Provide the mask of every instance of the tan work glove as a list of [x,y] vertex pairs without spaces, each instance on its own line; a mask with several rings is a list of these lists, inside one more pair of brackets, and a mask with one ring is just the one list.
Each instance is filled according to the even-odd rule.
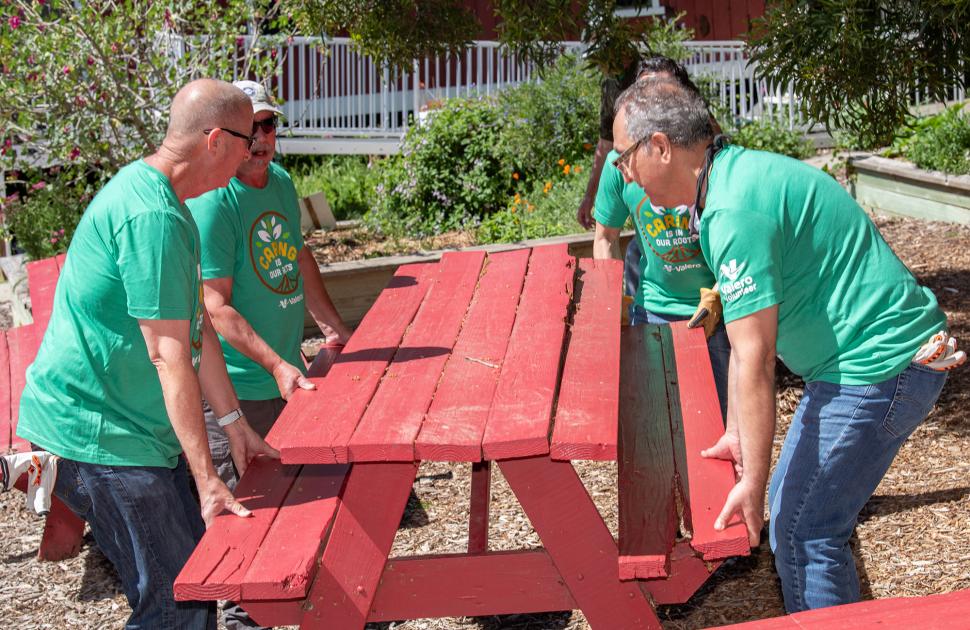
[[707,339],[713,335],[718,324],[721,320],[722,314],[722,306],[719,293],[716,286],[712,289],[700,288],[700,301],[697,309],[688,324],[688,328],[695,328],[698,326],[703,326]]

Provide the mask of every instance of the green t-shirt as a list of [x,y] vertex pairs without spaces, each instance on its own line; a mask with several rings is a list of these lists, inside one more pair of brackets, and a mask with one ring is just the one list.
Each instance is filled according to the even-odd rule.
[[607,227],[622,228],[628,216],[632,216],[642,254],[639,262],[640,284],[635,299],[636,303],[651,312],[664,315],[687,316],[695,312],[699,299],[699,287],[711,288],[716,280],[702,257],[699,242],[690,238],[688,226],[689,215],[686,207],[666,209],[653,206],[644,190],[635,183],[626,183],[620,171],[611,163],[619,154],[613,150],[607,157],[600,177],[593,215],[598,222]]
[[777,353],[787,366],[805,379],[852,385],[875,384],[899,374],[911,361],[918,348],[934,333],[946,327],[946,319],[930,289],[921,286],[888,246],[864,211],[833,178],[813,167],[784,156],[729,146],[717,155],[713,166],[699,233],[704,254],[712,269],[717,269],[725,321],[730,322],[773,305],[778,304]]
[[151,362],[138,319],[165,319],[189,321],[192,364],[198,369],[202,345],[202,312],[199,234],[194,221],[173,190],[167,178],[143,161],[137,161],[120,170],[87,207],[74,235],[56,288],[53,311],[35,362],[28,369],[20,407],[17,434],[64,458],[95,464],[174,467],[182,450],[167,415],[158,374]]
[[[202,273],[204,279],[232,277],[232,304],[258,335],[284,360],[301,369],[303,364],[300,352],[304,320],[304,292],[296,257],[303,246],[297,195],[290,177],[282,167],[270,163],[268,184],[261,189],[250,187],[234,177],[226,188],[214,190],[187,203],[199,227],[203,244]],[[228,371],[239,398],[245,400],[265,400],[280,397],[279,389],[271,374],[220,337]]]

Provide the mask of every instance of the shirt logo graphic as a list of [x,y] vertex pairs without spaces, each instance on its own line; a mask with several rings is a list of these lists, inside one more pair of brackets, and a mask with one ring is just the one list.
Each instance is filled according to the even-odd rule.
[[259,216],[252,224],[249,236],[249,250],[252,267],[257,276],[266,287],[276,294],[289,295],[299,287],[299,272],[296,262],[298,252],[293,242],[295,240],[287,220],[283,215],[275,211],[268,211]]
[[743,265],[739,266],[737,263],[736,259],[731,259],[728,264],[720,264],[720,273],[727,278],[730,282],[734,282],[742,271]]

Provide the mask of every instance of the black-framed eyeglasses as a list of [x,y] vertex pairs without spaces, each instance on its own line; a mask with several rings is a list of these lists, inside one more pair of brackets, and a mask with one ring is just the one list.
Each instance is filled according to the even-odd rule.
[[277,128],[278,124],[278,116],[271,116],[271,117],[258,121],[254,121],[252,129],[253,136],[261,129],[267,135],[274,132]]
[[640,139],[633,144],[624,151],[616,158],[612,162],[613,166],[618,169],[622,168],[623,164],[629,159],[642,143],[645,139]]
[[247,144],[247,149],[251,149],[255,143],[256,139],[254,135],[246,135],[236,131],[223,127],[205,129],[202,131],[205,135],[209,135],[213,130],[218,128],[227,133],[238,138],[245,140]]

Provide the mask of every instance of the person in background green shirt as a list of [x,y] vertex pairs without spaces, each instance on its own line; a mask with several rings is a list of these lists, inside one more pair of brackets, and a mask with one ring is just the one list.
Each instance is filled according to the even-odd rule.
[[[222,510],[250,516],[214,471],[201,410],[202,392],[221,417],[238,407],[216,336],[203,307],[198,230],[183,201],[225,184],[249,154],[252,107],[246,95],[228,83],[202,78],[183,87],[172,102],[166,136],[156,152],[121,169],[90,203],[77,227],[56,289],[53,312],[35,362],[28,369],[17,429],[18,435],[60,457],[54,494],[90,524],[95,541],[117,570],[132,611],[128,628],[214,627],[214,608],[207,603],[174,602],[173,582],[210,521]],[[240,417],[226,426],[236,466],[243,470],[255,454],[279,457]],[[202,510],[190,491],[187,467],[194,478]]]
[[[214,190],[187,203],[199,227],[202,243],[202,271],[205,304],[219,335],[228,371],[247,419],[261,438],[266,436],[296,388],[311,389],[315,386],[306,377],[301,354],[304,322],[304,299],[311,315],[323,331],[330,331],[327,341],[344,344],[351,334],[333,306],[310,248],[303,247],[297,193],[287,171],[273,162],[278,118],[282,113],[270,99],[264,87],[251,80],[233,83],[251,99],[254,112],[250,158],[241,164],[227,187]],[[206,425],[216,470],[232,489],[239,478],[230,455],[229,442],[212,409],[206,406]],[[255,627],[243,609],[232,602],[224,608],[223,621],[229,629]]]
[[904,442],[931,410],[946,380],[946,370],[966,359],[946,332],[946,319],[930,289],[922,287],[887,245],[867,215],[834,179],[814,168],[787,157],[729,146],[714,132],[706,105],[699,96],[668,80],[640,81],[620,97],[614,130],[615,148],[629,156],[623,165],[624,177],[650,191],[654,203],[667,207],[691,204],[690,230],[698,235],[708,265],[717,272],[731,347],[727,433],[703,455],[732,460],[740,476],[714,526],[721,530],[732,517],[740,516],[747,526],[751,546],[757,546],[762,528],[775,420],[774,372],[776,355],[807,382],[771,480],[769,537],[788,613],[858,601],[859,586],[849,542],[858,515]]

